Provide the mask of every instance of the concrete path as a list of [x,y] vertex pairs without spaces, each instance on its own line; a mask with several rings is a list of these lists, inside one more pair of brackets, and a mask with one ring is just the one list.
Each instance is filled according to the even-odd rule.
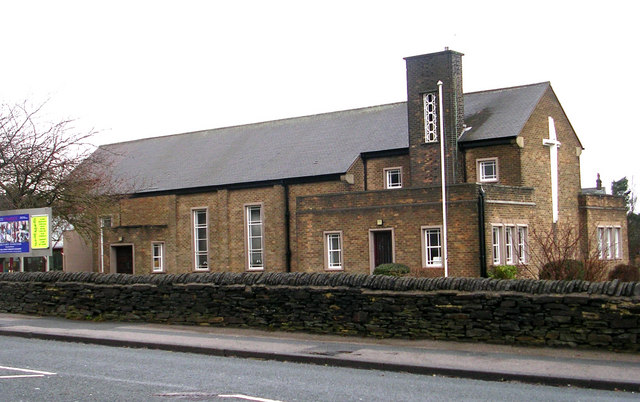
[[421,340],[378,339],[261,331],[245,329],[163,325],[139,323],[73,321],[58,318],[0,314],[0,335],[108,345],[157,349],[223,356],[266,359],[284,361],[438,375],[495,381],[515,381],[553,385],[567,385],[591,388],[640,392],[640,354],[632,354],[583,350],[520,347]]

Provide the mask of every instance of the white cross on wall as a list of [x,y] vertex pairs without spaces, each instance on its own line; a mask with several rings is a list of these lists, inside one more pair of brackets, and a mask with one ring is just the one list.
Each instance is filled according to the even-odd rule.
[[543,139],[543,145],[549,147],[550,151],[550,160],[551,182],[552,209],[553,215],[553,223],[557,223],[559,214],[558,207],[558,149],[561,144],[557,139],[555,124],[553,119],[550,115],[548,118],[549,124],[549,139]]

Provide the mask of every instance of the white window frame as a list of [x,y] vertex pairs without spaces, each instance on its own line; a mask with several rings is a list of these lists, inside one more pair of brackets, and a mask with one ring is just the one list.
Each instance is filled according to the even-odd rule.
[[621,238],[621,226],[615,225],[609,225],[605,226],[598,226],[597,230],[598,244],[598,251],[599,259],[604,260],[617,260],[622,259]]
[[[493,157],[491,158],[487,158],[477,159],[476,162],[477,174],[477,178],[478,182],[488,183],[493,182],[499,182],[499,172],[498,157]],[[494,165],[494,169],[495,175],[493,176],[485,176],[484,165],[488,164],[491,163]]]
[[493,265],[501,265],[502,259],[502,231],[503,233],[502,226],[494,225],[492,227],[492,245]]
[[[152,272],[157,273],[164,272],[165,242],[152,242]],[[156,266],[156,262],[159,262],[158,266]],[[157,249],[159,252],[159,254],[156,253]]]
[[[423,268],[443,268],[443,253],[442,230],[442,226],[421,226],[422,262]],[[432,232],[436,232],[438,236],[438,244],[435,245],[431,243],[429,236]],[[439,257],[433,257],[432,250],[439,250]]]
[[514,255],[516,251],[514,245],[514,226],[504,226],[504,241],[505,261],[506,265],[514,265]]
[[[395,189],[402,188],[402,180],[403,182],[402,173],[402,167],[393,167],[389,168],[384,168],[385,189]],[[392,183],[390,179],[393,173],[397,173],[399,182],[397,183]]]
[[[264,248],[265,244],[264,239],[264,218],[263,213],[264,209],[262,204],[251,204],[249,205],[245,205],[244,210],[245,221],[246,261],[246,267],[247,271],[263,271],[265,267],[265,252]],[[259,211],[259,221],[251,221],[251,211],[257,208]],[[254,249],[252,240],[259,237],[261,249]],[[257,225],[260,229],[260,233],[258,236],[252,235],[252,228]],[[254,253],[259,253],[260,257],[260,263],[254,263],[252,257]]]
[[[209,271],[209,251],[208,253],[209,245],[208,208],[192,208],[192,229],[193,247],[194,269],[196,271]],[[198,215],[204,212],[205,222],[204,224],[198,223]],[[205,234],[204,239],[200,238],[199,233],[199,229],[204,229]],[[202,240],[205,240],[205,247],[203,251],[199,247]],[[200,258],[198,257],[205,256],[204,264],[199,264]]]
[[113,223],[112,216],[108,215],[109,216],[104,216],[100,217],[100,226],[101,228],[105,228],[112,227],[112,221]]
[[516,254],[519,264],[526,264],[528,260],[528,248],[527,250],[528,242],[528,226],[524,225],[516,225],[517,241],[517,246],[516,250],[517,254]]
[[423,105],[424,127],[424,143],[437,143],[439,138],[438,133],[438,96],[435,92],[423,93]]
[[[330,271],[337,271],[344,270],[343,255],[343,235],[341,231],[328,231],[323,233],[324,241],[324,248],[325,270]],[[338,241],[338,248],[336,249],[333,248],[333,243],[331,239],[336,237],[337,235]],[[334,261],[332,257],[337,251],[338,257],[338,261]]]
[[494,266],[501,265],[507,265],[526,264],[528,259],[528,252],[527,248],[528,242],[528,226],[525,224],[492,224],[491,236],[492,252],[492,261]]

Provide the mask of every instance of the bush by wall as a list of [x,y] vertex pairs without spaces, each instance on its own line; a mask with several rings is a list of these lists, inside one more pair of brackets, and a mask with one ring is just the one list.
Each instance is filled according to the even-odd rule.
[[609,280],[617,279],[621,281],[640,281],[640,268],[630,265],[620,264],[615,266],[613,270],[610,271],[608,276]]
[[59,316],[76,319],[115,320],[142,320],[150,322],[247,327],[381,337],[425,338],[510,344],[593,347],[632,351],[640,350],[638,340],[640,329],[640,282],[610,282],[507,280],[473,278],[420,278],[340,274],[308,273],[220,273],[136,276],[112,274],[48,272],[50,273],[0,273],[0,312]]
[[400,276],[406,275],[410,273],[410,268],[404,264],[392,263],[387,263],[385,264],[381,264],[374,268],[373,276],[374,275]]

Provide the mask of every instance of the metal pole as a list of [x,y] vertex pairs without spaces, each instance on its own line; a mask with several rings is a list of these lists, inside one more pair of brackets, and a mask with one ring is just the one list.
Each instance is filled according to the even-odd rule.
[[446,185],[445,162],[445,148],[444,128],[443,93],[443,84],[442,80],[437,82],[439,94],[438,98],[439,102],[439,111],[440,119],[439,117],[441,153],[441,179],[442,197],[443,245],[443,258],[444,276],[448,278],[448,262],[447,239],[447,218],[446,195]]

